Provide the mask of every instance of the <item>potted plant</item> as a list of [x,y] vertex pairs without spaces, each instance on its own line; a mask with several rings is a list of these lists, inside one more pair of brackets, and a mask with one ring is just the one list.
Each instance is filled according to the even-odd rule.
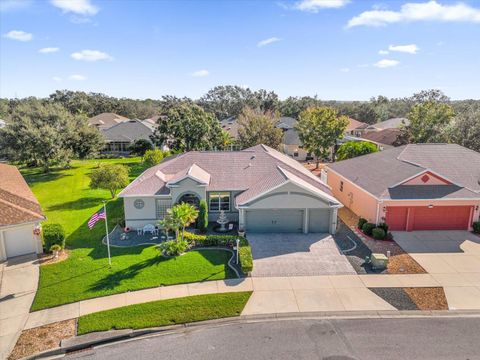
[[55,244],[50,247],[50,251],[53,253],[55,259],[57,259],[60,251],[62,250],[62,247],[60,246],[61,245]]

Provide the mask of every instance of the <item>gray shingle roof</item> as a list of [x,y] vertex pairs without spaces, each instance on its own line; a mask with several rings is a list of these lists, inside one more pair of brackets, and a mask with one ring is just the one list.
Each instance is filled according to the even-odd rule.
[[107,129],[101,130],[107,142],[117,141],[124,142],[132,142],[141,139],[150,140],[150,135],[152,135],[154,130],[153,126],[136,119],[135,119],[124,122],[122,122]]
[[394,129],[399,128],[403,125],[409,125],[410,123],[409,119],[405,118],[392,118],[369,126],[370,129],[372,127],[380,130],[387,129]]
[[301,140],[300,142],[298,131],[295,129],[289,129],[284,132],[283,143],[286,145],[301,145]]
[[285,182],[286,178],[280,167],[292,173],[321,192],[331,195],[329,187],[312,174],[298,162],[275,150],[263,145],[259,145],[242,151],[222,152],[212,152],[192,151],[167,160],[147,170],[121,192],[121,196],[168,194],[169,189],[165,187],[172,175],[184,172],[195,164],[211,176],[206,191],[215,191],[233,190],[245,191],[237,196],[237,203],[243,203],[263,192]]
[[[480,198],[480,153],[474,151],[455,144],[411,144],[327,165],[333,170],[377,197],[389,199],[392,195],[398,198],[402,196],[406,199],[416,198],[413,196],[431,196],[435,194],[442,198]],[[429,170],[450,181],[457,185],[460,189],[450,187],[439,190],[431,186],[430,194],[420,193],[416,186],[400,186],[392,192],[391,188],[425,170]]]
[[369,132],[365,134],[363,134],[362,138],[382,144],[389,145],[394,145],[396,142],[398,138],[401,133],[401,129],[383,129],[385,130],[375,131]]

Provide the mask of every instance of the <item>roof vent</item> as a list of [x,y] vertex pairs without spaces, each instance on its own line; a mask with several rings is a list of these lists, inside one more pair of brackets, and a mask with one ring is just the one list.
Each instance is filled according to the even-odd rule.
[[256,155],[255,154],[251,156],[251,160],[252,160],[256,158]]

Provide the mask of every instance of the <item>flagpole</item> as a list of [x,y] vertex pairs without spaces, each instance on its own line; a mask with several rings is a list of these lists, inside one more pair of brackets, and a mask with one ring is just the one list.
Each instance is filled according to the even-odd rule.
[[111,268],[111,264],[110,247],[109,240],[108,223],[106,207],[106,201],[103,201],[103,204],[105,216],[105,223],[106,233],[107,245],[108,257],[109,265]]

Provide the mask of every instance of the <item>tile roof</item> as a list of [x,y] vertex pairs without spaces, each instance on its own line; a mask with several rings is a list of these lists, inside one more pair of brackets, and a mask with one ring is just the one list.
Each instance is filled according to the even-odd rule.
[[[441,198],[480,198],[480,153],[474,151],[455,144],[411,144],[362,156],[328,165],[328,167],[377,197],[389,199],[394,197],[413,198],[417,196],[432,196],[419,191],[429,191],[433,194],[437,194]],[[396,186],[406,180],[419,174],[427,169],[452,182],[459,188],[449,187],[440,190],[429,185],[432,190],[418,189],[414,186]],[[398,187],[392,193],[392,187]]]
[[385,129],[383,130],[377,131],[373,131],[363,134],[362,138],[378,143],[393,146],[396,142],[398,138],[401,133],[401,129]]
[[362,129],[369,125],[367,124],[359,121],[352,118],[348,118],[349,122],[345,131],[348,132],[357,129]]
[[100,114],[88,119],[88,123],[93,126],[99,127],[101,129],[106,129],[119,123],[129,120],[128,118],[119,115],[114,113],[102,113]]
[[152,135],[154,131],[153,125],[141,121],[137,119],[135,119],[122,122],[117,124],[107,129],[102,130],[102,134],[103,134],[107,142],[119,141],[120,142],[133,142],[140,139],[150,140],[150,135]]
[[392,129],[399,128],[403,125],[409,125],[410,123],[409,119],[405,118],[390,118],[392,119],[385,120],[385,121],[370,125],[369,128],[374,128],[379,130],[386,129]]
[[21,174],[15,166],[0,164],[0,226],[12,225],[35,221],[40,221],[45,219],[41,209],[40,205]]
[[243,191],[237,197],[237,204],[244,203],[250,199],[286,181],[286,177],[279,167],[283,168],[309,184],[323,194],[332,195],[329,187],[318,178],[312,174],[299,163],[285,155],[273,149],[263,145],[258,145],[241,151],[223,152],[214,152],[192,151],[167,160],[147,170],[121,192],[119,196],[153,195],[168,194],[169,190],[167,186],[168,181],[172,179],[172,175],[186,173],[186,169],[190,169],[194,165],[195,173],[201,173],[197,168],[210,175],[206,191],[223,191],[230,190]]

